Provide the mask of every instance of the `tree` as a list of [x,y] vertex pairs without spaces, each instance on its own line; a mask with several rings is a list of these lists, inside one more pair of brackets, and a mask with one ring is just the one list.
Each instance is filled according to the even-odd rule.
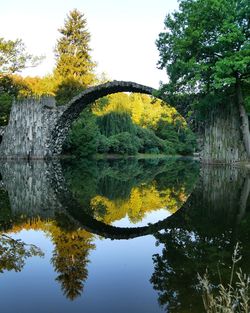
[[95,64],[92,60],[90,54],[90,49],[89,45],[90,39],[90,34],[87,29],[87,22],[82,13],[75,9],[70,12],[65,21],[64,27],[60,28],[59,31],[62,36],[57,42],[55,50],[56,62],[55,75],[61,83],[58,88],[58,93],[63,92],[59,90],[67,88],[65,82],[70,83],[71,91],[75,83],[76,87],[74,91],[67,97],[71,97],[79,92],[79,85],[84,89],[92,83],[93,83],[94,77],[93,71]]
[[135,127],[130,116],[128,112],[124,111],[114,111],[109,113],[108,113],[98,117],[97,120],[98,125],[101,133],[102,134],[108,137],[114,135],[116,135],[122,132],[128,132],[132,134],[136,133],[135,132]]
[[18,72],[27,67],[32,67],[36,66],[41,62],[44,57],[42,56],[34,56],[27,53],[24,43],[21,39],[17,39],[13,41],[11,40],[4,40],[4,38],[0,38],[0,76],[5,75],[14,74],[12,73]]
[[29,95],[30,91],[28,87],[25,83],[22,77],[14,75],[1,75],[0,73],[0,126],[4,126],[8,124],[9,116],[11,109],[12,104],[14,99],[18,97],[20,94],[25,95]]
[[4,38],[0,38],[0,125],[7,125],[12,103],[15,97],[19,96],[19,91],[22,89],[28,90],[28,88],[22,80],[23,79],[17,79],[13,74],[22,70],[27,67],[32,67],[36,66],[43,60],[44,56],[34,56],[26,52],[25,45],[21,39],[11,40],[5,40]]
[[89,110],[84,110],[81,114],[79,118],[73,125],[68,137],[68,141],[66,143],[65,151],[69,150],[78,157],[85,157],[93,155],[97,151],[98,137],[100,133],[96,123],[95,116],[88,111]]
[[58,275],[55,280],[60,283],[62,290],[64,294],[68,299],[73,300],[79,296],[80,296],[83,291],[84,285],[88,275],[88,271],[87,266],[89,262],[88,256],[90,251],[96,247],[91,243],[93,236],[92,234],[80,229],[76,230],[66,231],[54,225],[51,228],[51,236],[55,246],[52,257],[51,261]]
[[181,0],[179,6],[179,11],[167,15],[165,21],[166,30],[160,34],[157,43],[160,54],[159,67],[166,69],[169,76],[169,83],[164,87],[167,94],[175,93],[180,95],[185,94],[198,96],[199,100],[204,100],[207,96],[210,102],[216,102],[217,94],[224,95],[223,103],[228,102],[228,96],[235,96],[235,104],[239,109],[242,120],[242,126],[243,140],[248,157],[250,157],[250,141],[248,119],[244,105],[244,95],[242,91],[250,76],[250,57],[249,4],[247,0]]
[[16,240],[6,235],[2,234],[0,236],[0,274],[5,270],[19,272],[21,271],[25,264],[26,259],[33,256],[38,256],[42,257],[44,254],[41,249],[34,245],[25,243],[21,240]]

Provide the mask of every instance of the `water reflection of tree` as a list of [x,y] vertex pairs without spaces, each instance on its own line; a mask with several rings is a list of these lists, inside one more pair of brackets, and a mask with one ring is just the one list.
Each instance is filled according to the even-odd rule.
[[186,191],[183,187],[177,188],[174,187],[170,188],[166,188],[160,191],[157,188],[155,181],[154,181],[149,185],[145,186],[143,185],[132,188],[128,199],[111,200],[105,197],[99,195],[91,199],[91,206],[94,212],[94,217],[98,220],[102,221],[107,224],[110,224],[127,216],[132,223],[136,223],[142,220],[148,212],[152,212],[160,208],[165,208],[167,212],[174,214],[187,199],[188,195]]
[[36,246],[31,244],[27,244],[21,240],[17,240],[10,237],[6,235],[2,234],[0,237],[0,274],[5,270],[9,271],[13,270],[17,272],[21,271],[25,264],[26,259],[33,256],[37,256],[41,257],[44,255],[41,249]]
[[63,230],[57,226],[53,225],[49,229],[50,235],[55,246],[52,257],[51,262],[54,267],[56,272],[59,274],[56,279],[61,285],[63,291],[67,298],[73,300],[81,294],[83,290],[84,284],[87,278],[88,274],[87,266],[89,262],[88,256],[91,249],[94,249],[95,247],[91,242],[93,239],[93,235],[84,230]]
[[[240,241],[243,247],[243,257],[240,265],[245,273],[250,273],[250,253],[248,247],[250,232],[250,212],[247,212],[240,222],[236,218],[239,213],[239,200],[242,199],[240,190],[242,185],[240,182],[227,184],[227,189],[224,181],[221,192],[211,184],[209,188],[212,188],[209,193],[204,193],[204,185],[196,189],[187,202],[185,209],[171,229],[165,229],[155,235],[158,245],[163,245],[162,252],[153,256],[154,268],[154,272],[151,278],[151,282],[153,286],[158,292],[158,298],[159,302],[167,312],[184,313],[185,312],[199,313],[203,311],[202,299],[200,294],[197,289],[197,273],[203,274],[207,268],[210,275],[210,280],[215,287],[221,282],[225,284],[229,282],[231,271],[231,257],[236,240]],[[217,176],[217,180],[213,180],[214,184],[219,181]]]
[[[43,221],[39,218],[17,220],[11,227],[10,232],[19,233],[22,229],[29,230],[41,230],[51,237],[54,247],[53,256],[52,254],[51,262],[58,274],[56,280],[59,282],[64,293],[69,299],[73,300],[82,293],[88,274],[87,266],[89,261],[88,257],[90,250],[94,249],[95,245],[90,242],[93,240],[93,235],[84,230],[79,229],[75,229],[59,215],[57,217],[57,222],[50,220]],[[25,260],[29,257],[36,256],[43,256],[42,251],[34,245],[28,245],[20,240],[15,240],[5,235],[0,236],[0,273],[4,270],[10,270],[21,271],[25,264]]]
[[80,203],[84,203],[85,209],[88,214],[92,215],[97,219],[109,224],[128,215],[132,222],[138,222],[144,217],[145,213],[159,208],[168,207],[171,212],[175,212],[186,200],[188,195],[192,189],[198,173],[198,167],[196,163],[181,159],[170,158],[168,159],[140,160],[134,159],[86,162],[78,164],[66,164],[65,169],[65,176],[73,195]]
[[[31,257],[36,256],[42,257],[44,254],[40,248],[32,244],[28,244],[23,241],[19,239],[14,239],[9,236],[5,234],[0,234],[0,274],[5,270],[9,271],[13,270],[17,272],[21,271],[25,265],[26,260]],[[0,230],[6,230],[13,227],[13,218],[10,205],[8,194],[6,190],[0,188]]]
[[[154,255],[153,259],[155,268],[154,274],[151,279],[154,289],[158,290],[159,296],[159,303],[170,312],[191,312],[195,313],[202,312],[201,296],[197,290],[197,273],[204,273],[207,267],[211,274],[213,282],[219,282],[218,277],[218,273],[219,259],[223,263],[229,263],[231,254],[230,245],[225,238],[211,238],[201,237],[196,233],[180,229],[174,229],[165,232],[157,236],[158,240],[158,244],[165,244],[161,254]],[[229,272],[225,271],[225,266],[220,266],[221,275],[225,278]],[[229,234],[224,234],[225,237]]]

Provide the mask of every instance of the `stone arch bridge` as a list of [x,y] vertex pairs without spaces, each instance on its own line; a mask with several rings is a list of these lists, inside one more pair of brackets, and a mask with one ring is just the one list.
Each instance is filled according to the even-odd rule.
[[8,125],[4,128],[0,129],[1,142],[0,149],[0,157],[5,158],[22,158],[26,159],[33,158],[48,158],[57,156],[61,154],[63,143],[73,122],[77,119],[84,108],[98,99],[107,95],[119,92],[134,92],[152,95],[156,93],[155,89],[132,82],[118,81],[114,81],[92,87],[87,89],[75,97],[65,106],[56,107],[54,100],[50,98],[32,99],[27,99],[13,104]]
[[[0,127],[0,158],[9,159],[44,159],[60,156],[63,143],[73,122],[77,119],[84,108],[98,99],[107,95],[119,92],[134,92],[148,94],[153,96],[157,95],[156,89],[132,82],[120,81],[113,81],[101,85],[90,87],[75,97],[66,106],[56,107],[54,99],[50,98],[32,99],[27,99],[13,104],[8,125],[4,129]],[[236,118],[232,120],[232,116],[237,116],[234,111],[226,115],[223,111],[223,121],[219,116],[212,124],[207,123],[204,131],[201,137],[201,156],[203,160],[210,162],[215,160],[221,162],[234,162],[245,158],[243,145],[239,143],[241,139],[239,119]],[[189,108],[184,106],[176,107],[176,109],[186,120]],[[223,144],[223,149],[220,148]]]

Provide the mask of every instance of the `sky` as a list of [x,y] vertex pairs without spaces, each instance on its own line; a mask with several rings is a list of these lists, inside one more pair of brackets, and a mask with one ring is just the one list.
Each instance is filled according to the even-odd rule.
[[167,82],[167,75],[165,71],[157,69],[157,63],[159,55],[155,42],[160,32],[164,31],[164,19],[167,13],[171,13],[178,8],[177,0],[42,0],[0,0],[0,37],[13,40],[19,37],[23,40],[29,53],[36,55],[45,55],[46,57],[42,64],[35,68],[25,70],[21,75],[42,76],[51,73],[55,64],[54,50],[59,34],[58,29],[64,25],[64,21],[68,13],[75,8],[83,13],[87,20],[88,30],[91,35],[90,45],[92,58],[97,64],[96,74],[100,74],[104,72],[109,79],[116,80],[132,81],[157,88],[160,81]]

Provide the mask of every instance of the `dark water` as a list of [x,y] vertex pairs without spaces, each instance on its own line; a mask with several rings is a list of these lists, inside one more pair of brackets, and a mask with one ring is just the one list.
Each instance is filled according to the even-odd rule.
[[203,312],[202,299],[197,280],[197,273],[204,273],[207,268],[214,287],[219,283],[219,273],[223,282],[228,282],[230,274],[231,257],[236,241],[241,243],[242,259],[238,265],[249,274],[250,254],[248,247],[250,232],[250,204],[248,198],[250,187],[250,179],[247,171],[239,168],[223,167],[200,167],[194,160],[187,160],[170,158],[165,160],[126,160],[73,162],[69,161],[47,163],[43,162],[24,163],[9,162],[0,164],[0,224],[1,228],[0,245],[0,313],[39,313],[70,312],[75,313],[150,312]]

